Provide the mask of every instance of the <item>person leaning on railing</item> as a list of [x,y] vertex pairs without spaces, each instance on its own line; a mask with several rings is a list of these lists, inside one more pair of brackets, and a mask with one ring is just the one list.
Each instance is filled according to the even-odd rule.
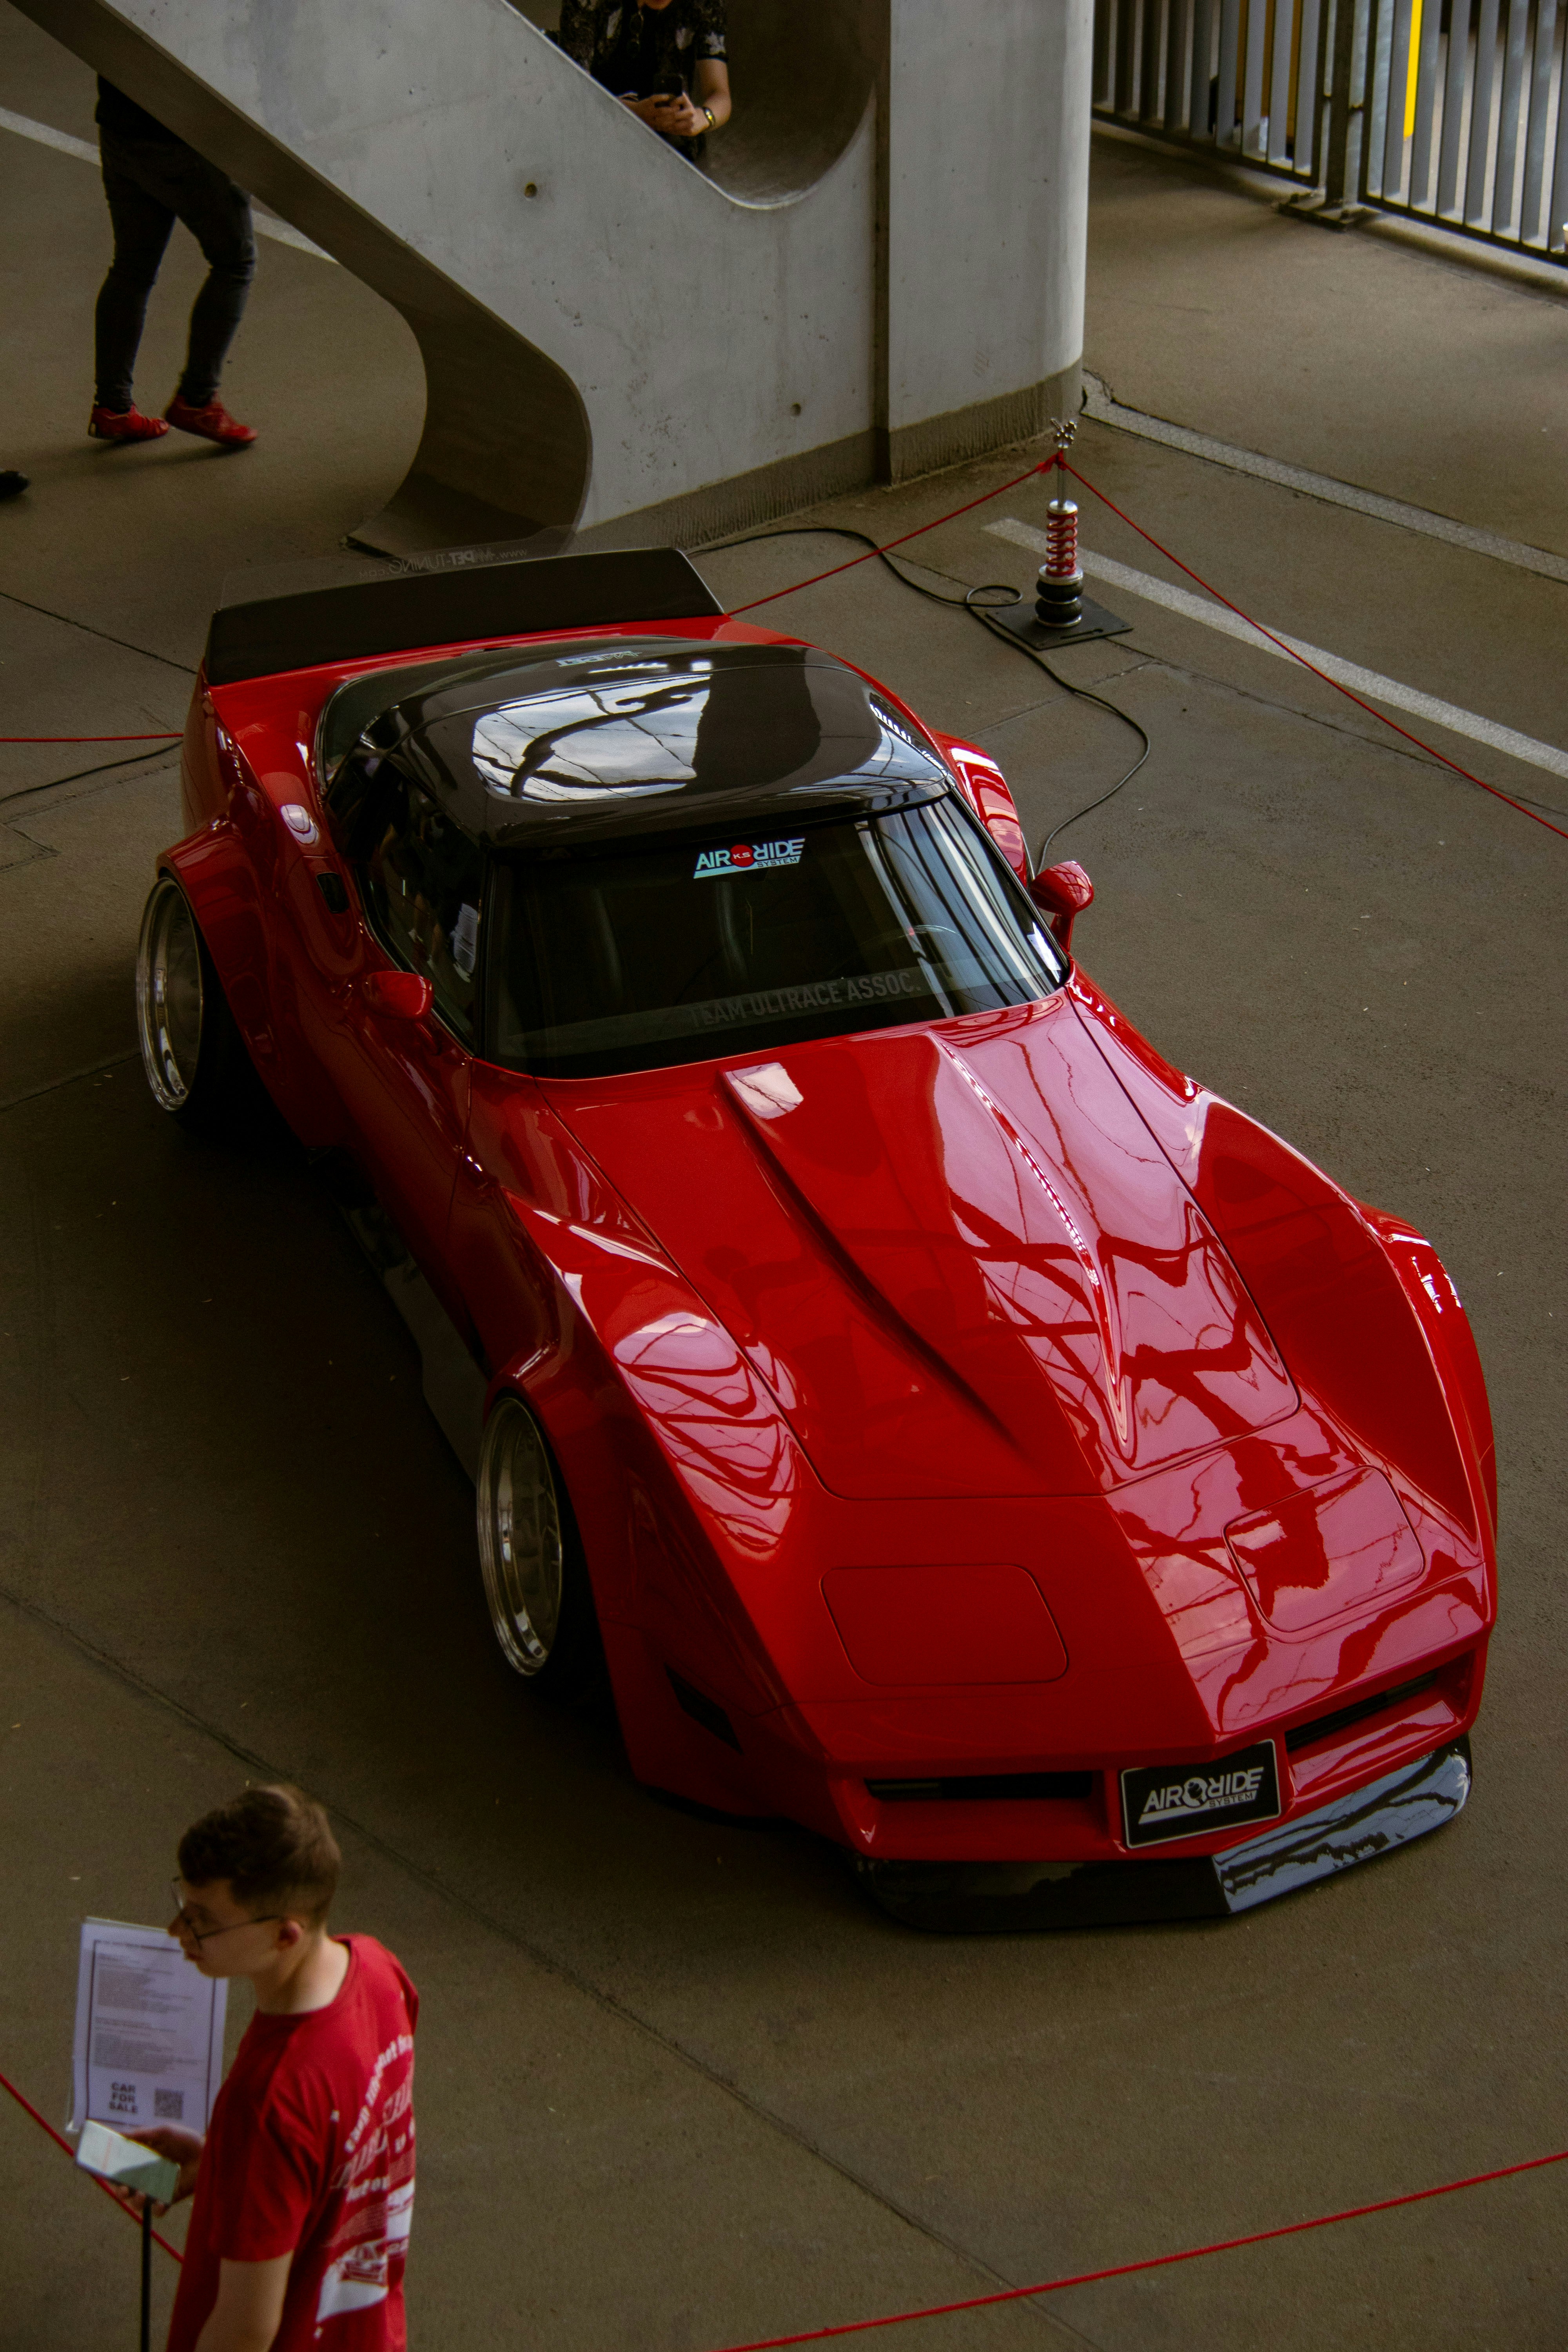
[[731,110],[727,58],[727,0],[563,0],[557,43],[641,120],[698,166],[704,161],[708,132],[725,124]]

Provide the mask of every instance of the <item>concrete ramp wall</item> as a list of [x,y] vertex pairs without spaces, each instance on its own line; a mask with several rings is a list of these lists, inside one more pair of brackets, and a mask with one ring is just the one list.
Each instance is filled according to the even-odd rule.
[[1090,0],[731,0],[733,122],[710,141],[710,175],[696,173],[552,46],[545,0],[18,0],[26,12],[395,304],[416,332],[427,376],[426,431],[407,481],[361,536],[393,552],[574,526],[590,542],[657,537],[692,542],[869,479],[900,478],[1033,432],[1076,399],[1081,334],[1089,131]]

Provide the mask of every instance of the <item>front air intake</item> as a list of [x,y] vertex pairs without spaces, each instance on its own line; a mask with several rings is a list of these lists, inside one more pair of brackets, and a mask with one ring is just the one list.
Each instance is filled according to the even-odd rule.
[[1397,1686],[1365,1697],[1331,1713],[1289,1728],[1284,1738],[1288,1752],[1293,1754],[1384,1712],[1390,1711],[1434,1687],[1440,1678],[1435,1670]]
[[1088,1771],[1059,1771],[910,1780],[868,1780],[866,1784],[869,1795],[883,1802],[1047,1800],[1084,1800],[1091,1794],[1097,1776]]
[[739,1752],[742,1743],[726,1711],[716,1702],[699,1690],[673,1669],[666,1666],[667,1675],[677,1702],[684,1713],[715,1738]]

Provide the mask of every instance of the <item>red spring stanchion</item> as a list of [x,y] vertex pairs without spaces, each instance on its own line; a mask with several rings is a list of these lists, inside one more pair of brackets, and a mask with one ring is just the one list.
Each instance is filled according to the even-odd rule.
[[1075,502],[1057,496],[1048,503],[1047,510],[1047,545],[1044,573],[1055,581],[1080,576],[1078,560],[1078,509]]
[[1074,501],[1059,495],[1050,499],[1046,511],[1047,553],[1037,580],[1036,612],[1038,620],[1049,629],[1077,628],[1083,619],[1083,575],[1078,553],[1079,509]]

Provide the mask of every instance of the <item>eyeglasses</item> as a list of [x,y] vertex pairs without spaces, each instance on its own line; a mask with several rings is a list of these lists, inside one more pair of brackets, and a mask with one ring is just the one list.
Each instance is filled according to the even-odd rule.
[[182,1881],[176,1877],[169,1882],[177,1921],[193,1942],[198,1945],[243,1926],[268,1923],[281,1918],[285,1915],[264,1915],[229,1923],[226,1926],[204,1931],[195,1928],[185,1907],[182,1891]]

